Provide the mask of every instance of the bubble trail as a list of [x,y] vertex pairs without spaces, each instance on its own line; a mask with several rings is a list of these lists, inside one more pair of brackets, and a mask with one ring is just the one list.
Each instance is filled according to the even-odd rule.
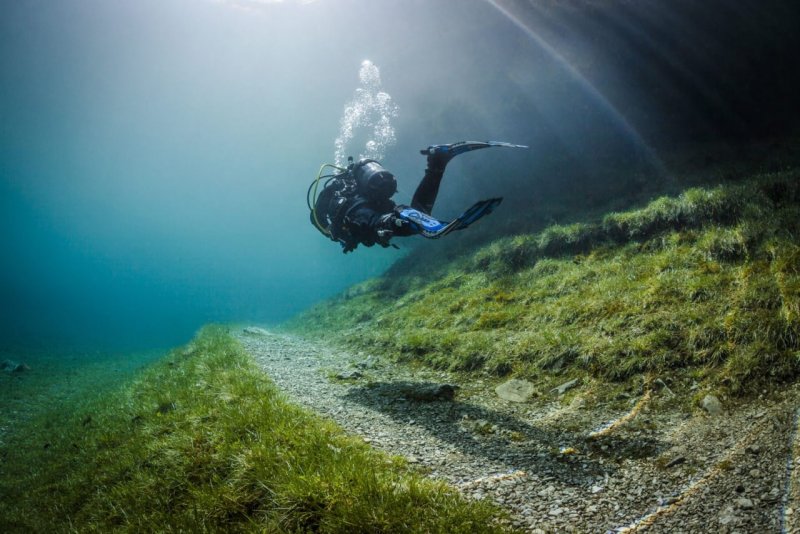
[[382,86],[379,68],[368,60],[364,60],[359,71],[359,84],[352,99],[345,105],[340,122],[339,134],[335,141],[335,164],[341,166],[345,164],[349,151],[354,149],[350,146],[356,136],[365,136],[367,140],[362,147],[358,149],[358,159],[367,158],[379,160],[383,158],[387,149],[394,145],[396,141],[395,130],[392,124],[393,119],[397,117],[398,108],[388,93],[382,90]]

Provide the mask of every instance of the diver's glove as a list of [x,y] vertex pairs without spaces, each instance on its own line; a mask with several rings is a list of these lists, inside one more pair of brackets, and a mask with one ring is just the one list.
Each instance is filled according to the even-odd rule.
[[388,248],[390,239],[395,235],[405,235],[408,233],[404,231],[409,224],[409,222],[401,218],[394,212],[390,212],[381,216],[376,226],[376,243]]
[[340,243],[342,247],[342,251],[345,255],[346,254],[353,251],[357,248],[358,244],[358,242],[354,241],[340,241]]

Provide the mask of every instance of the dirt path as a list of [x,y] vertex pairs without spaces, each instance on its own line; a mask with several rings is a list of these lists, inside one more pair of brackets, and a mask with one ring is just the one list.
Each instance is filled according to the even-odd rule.
[[[580,393],[569,405],[556,398],[521,404],[504,402],[495,395],[493,382],[478,380],[464,384],[448,374],[408,369],[369,356],[345,353],[303,339],[270,333],[250,326],[236,336],[290,399],[336,421],[340,426],[382,450],[403,456],[429,476],[447,481],[471,499],[490,498],[510,511],[514,526],[532,532],[800,532],[800,478],[793,467],[800,458],[800,445],[797,441],[797,393],[786,392],[783,400],[755,403],[712,417],[700,412],[688,414],[670,408],[669,391],[645,393],[625,410],[614,410],[604,405],[590,405],[591,395]],[[438,384],[460,385],[454,399],[447,399],[447,389],[435,390]],[[354,375],[344,381],[334,377],[342,373]],[[444,393],[441,399],[431,400],[435,393]]]

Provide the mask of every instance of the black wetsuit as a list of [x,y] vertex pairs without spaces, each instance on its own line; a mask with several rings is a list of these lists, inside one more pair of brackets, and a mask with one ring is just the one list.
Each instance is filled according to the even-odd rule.
[[[320,202],[328,204],[317,209],[331,215],[330,231],[333,238],[343,243],[345,253],[355,249],[359,243],[369,247],[377,243],[388,247],[388,238],[379,232],[390,230],[389,236],[411,236],[416,232],[408,225],[387,225],[386,216],[392,214],[397,206],[391,199],[371,200],[359,195],[355,195],[344,201],[332,196],[328,198],[320,197]],[[438,161],[430,157],[425,173],[413,196],[411,207],[424,213],[431,214],[439,189],[447,161]]]

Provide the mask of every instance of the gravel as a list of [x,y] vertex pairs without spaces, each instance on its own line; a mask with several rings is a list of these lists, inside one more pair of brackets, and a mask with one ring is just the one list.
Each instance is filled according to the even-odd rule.
[[[762,400],[734,407],[729,402],[724,412],[712,417],[699,408],[689,414],[678,409],[672,397],[694,393],[674,387],[631,401],[628,412],[594,400],[591,385],[585,380],[570,403],[550,396],[525,403],[511,403],[499,399],[493,391],[498,382],[484,378],[471,379],[394,364],[374,355],[349,353],[304,339],[249,327],[234,334],[289,399],[335,421],[348,432],[377,448],[406,458],[411,467],[435,479],[447,481],[469,499],[490,499],[509,511],[511,525],[526,532],[800,532],[800,479],[793,468],[800,459],[800,444],[796,443],[798,395],[794,388],[771,400]],[[442,384],[456,385],[455,398],[428,399],[412,392],[428,390]]]

